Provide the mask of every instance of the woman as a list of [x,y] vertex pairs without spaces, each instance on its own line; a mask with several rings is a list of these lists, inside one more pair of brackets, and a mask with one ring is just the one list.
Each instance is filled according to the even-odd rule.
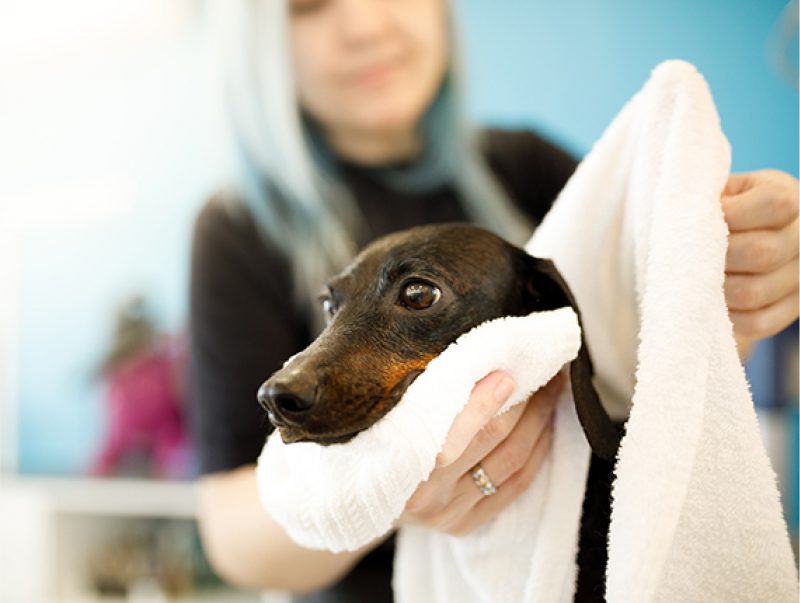
[[[254,397],[259,384],[289,356],[305,346],[318,327],[312,302],[325,278],[346,264],[360,245],[381,234],[420,223],[470,219],[520,243],[546,212],[577,164],[573,158],[530,132],[470,131],[460,113],[460,82],[449,8],[445,0],[265,0],[236,3],[234,39],[241,54],[230,63],[238,67],[232,94],[245,173],[237,194],[211,200],[198,219],[195,234],[192,279],[192,344],[195,436],[201,457],[200,520],[204,544],[214,566],[226,579],[243,586],[305,592],[330,586],[360,564],[335,590],[336,600],[389,600],[390,544],[374,543],[360,551],[336,555],[297,547],[258,504],[253,467],[268,428]],[[491,419],[514,385],[508,375],[495,372],[476,384],[469,402],[452,429],[436,470],[413,496],[400,522],[415,522],[456,535],[468,533],[496,516],[531,482],[549,447],[549,415],[561,384],[556,380],[514,411]],[[767,172],[732,177],[722,201],[731,234],[726,291],[743,356],[754,340],[774,334],[797,318],[797,182],[785,173]],[[478,461],[499,488],[494,495],[482,496],[469,472]]]

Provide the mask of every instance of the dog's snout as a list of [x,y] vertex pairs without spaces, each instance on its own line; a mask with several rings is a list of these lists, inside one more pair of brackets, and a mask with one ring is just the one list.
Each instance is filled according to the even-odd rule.
[[259,389],[257,397],[261,406],[278,419],[291,424],[296,424],[302,421],[311,411],[315,404],[313,393],[300,391],[280,382],[274,382],[270,380],[263,384]]

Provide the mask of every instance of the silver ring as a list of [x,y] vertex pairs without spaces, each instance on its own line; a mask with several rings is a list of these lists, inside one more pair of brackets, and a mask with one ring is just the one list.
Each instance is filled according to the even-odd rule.
[[481,465],[477,464],[472,469],[470,474],[473,481],[483,496],[489,496],[497,492],[497,488]]

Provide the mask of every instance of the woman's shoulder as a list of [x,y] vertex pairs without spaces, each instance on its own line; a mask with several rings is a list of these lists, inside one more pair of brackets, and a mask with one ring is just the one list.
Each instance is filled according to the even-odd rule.
[[254,222],[241,197],[233,187],[225,187],[214,191],[201,206],[194,220],[194,227],[195,237],[210,238],[216,239],[232,237],[237,239],[244,233],[255,229]]
[[193,271],[197,277],[210,273],[236,273],[248,278],[257,278],[261,280],[265,272],[283,275],[287,269],[287,260],[259,229],[251,213],[238,193],[233,189],[220,189],[211,195],[200,208],[195,217],[192,236],[192,261]]
[[522,165],[528,169],[550,169],[555,166],[571,172],[577,164],[577,160],[571,152],[545,136],[531,129],[486,128],[480,131],[480,142],[482,150],[490,164],[509,164],[513,166],[518,166]]
[[561,190],[572,175],[578,163],[577,159],[569,152],[536,132],[526,129],[506,129],[492,128],[481,131],[479,142],[487,163],[497,178],[505,187],[512,200],[536,223],[540,222]]
[[212,248],[219,251],[242,253],[249,255],[256,254],[260,256],[266,255],[276,259],[282,259],[275,246],[269,243],[268,239],[258,226],[250,210],[237,190],[231,186],[217,190],[206,199],[195,216],[193,230],[193,244],[195,249]]

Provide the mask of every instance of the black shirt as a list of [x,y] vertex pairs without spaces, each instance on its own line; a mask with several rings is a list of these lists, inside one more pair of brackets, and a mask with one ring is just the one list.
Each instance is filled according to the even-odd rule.
[[[220,197],[209,200],[197,218],[194,231],[191,273],[190,328],[191,362],[190,371],[192,432],[202,474],[224,471],[255,462],[270,429],[265,414],[256,401],[257,387],[290,356],[310,344],[311,332],[306,313],[294,303],[290,269],[283,255],[264,243],[247,211],[231,211],[230,204]],[[534,223],[539,223],[576,167],[575,158],[529,131],[486,131],[482,149],[491,170],[512,201]],[[373,237],[420,224],[467,220],[465,213],[452,188],[444,187],[420,193],[398,193],[381,184],[373,169],[341,162],[340,174],[355,198]],[[390,565],[381,556],[391,559],[385,547],[366,557],[339,588],[349,590],[372,582],[366,573],[383,572],[381,582],[388,590]],[[350,599],[337,591],[337,600],[384,600],[372,589],[359,595],[353,590]]]

